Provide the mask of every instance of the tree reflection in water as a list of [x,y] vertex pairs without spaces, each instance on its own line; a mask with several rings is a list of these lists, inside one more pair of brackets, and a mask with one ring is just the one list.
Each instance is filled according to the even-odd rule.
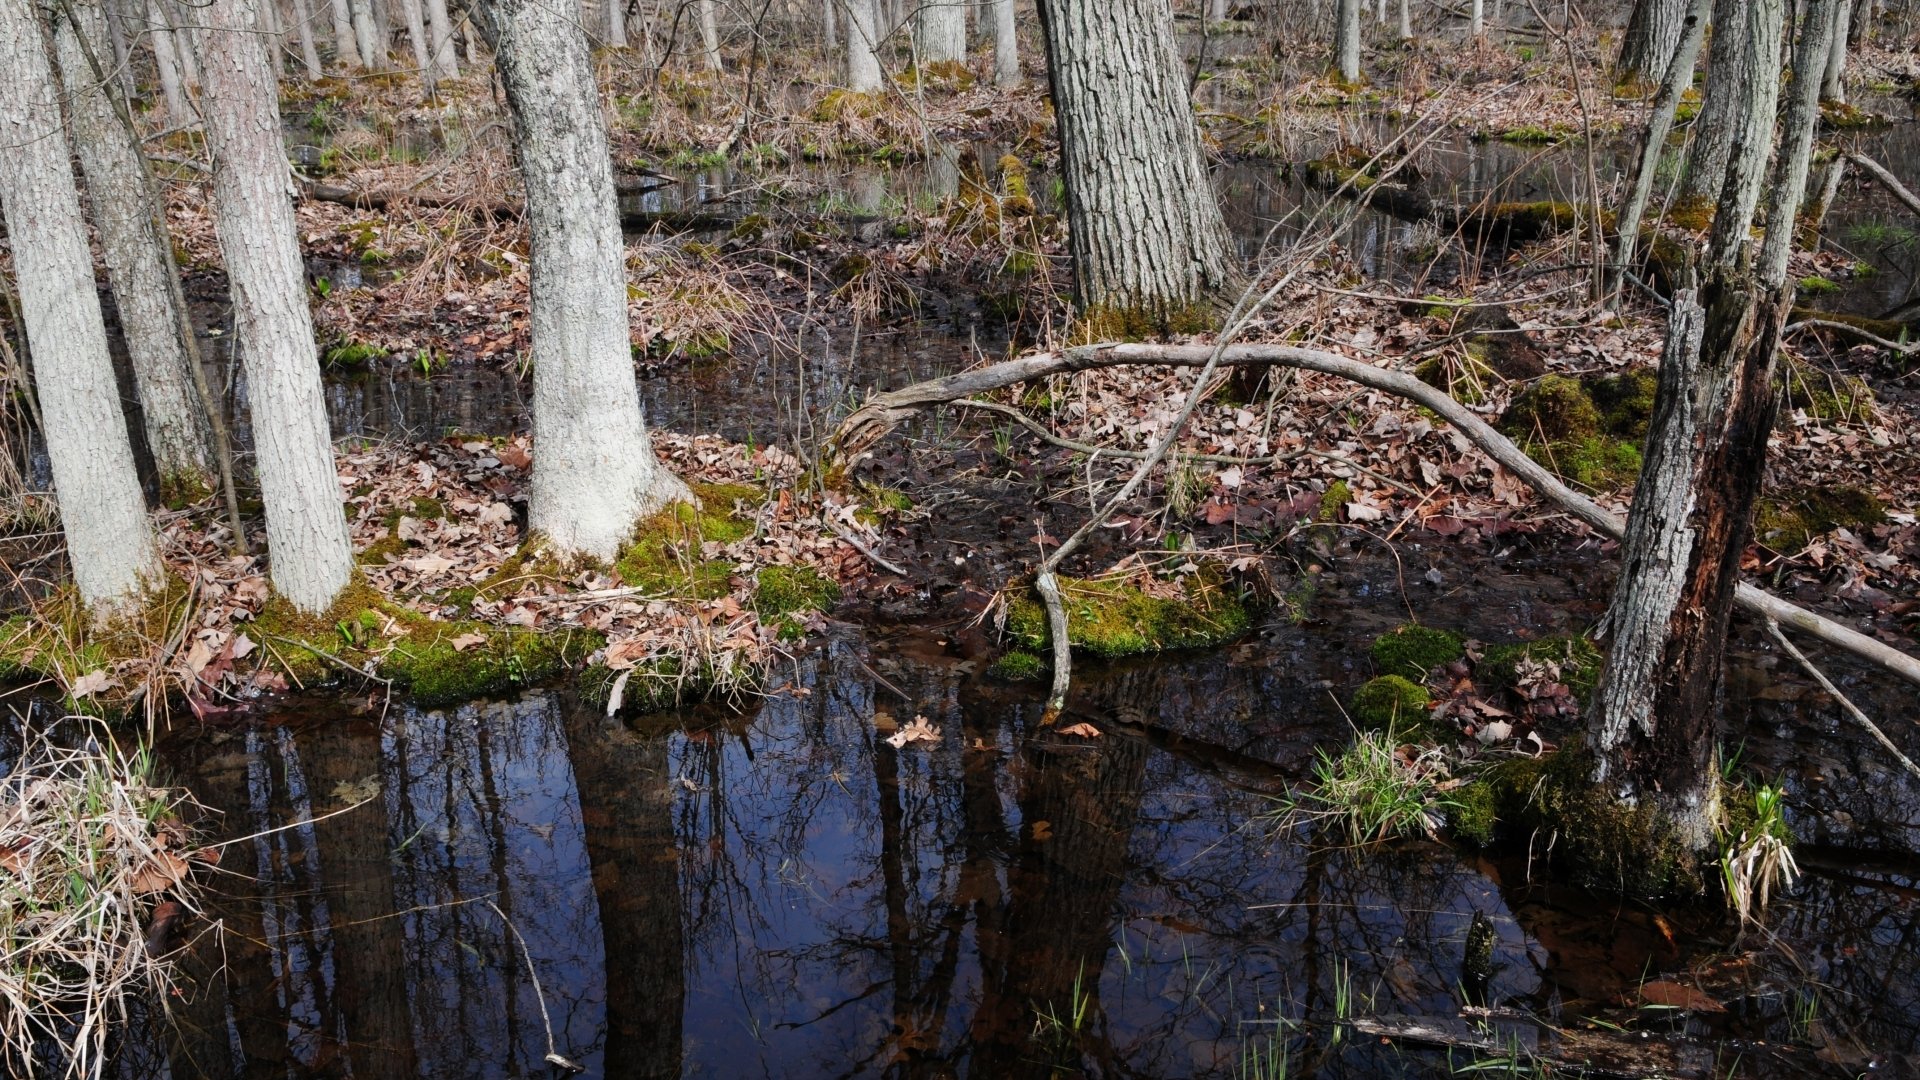
[[[1490,998],[1541,1007],[1678,958],[1621,912],[1581,915],[1514,891],[1448,849],[1424,842],[1360,851],[1269,833],[1255,822],[1318,738],[1338,739],[1345,727],[1302,696],[1277,713],[1276,673],[1216,657],[1083,676],[1086,707],[1107,721],[1108,736],[1083,740],[1039,727],[1032,703],[975,679],[958,663],[906,658],[849,635],[795,662],[787,688],[744,716],[681,715],[613,722],[555,692],[429,714],[286,717],[172,747],[168,754],[232,836],[276,830],[228,849],[224,949],[208,947],[173,1063],[176,1075],[507,1077],[545,1075],[546,1034],[530,976],[537,973],[559,1051],[602,1076],[1189,1076],[1232,1073],[1245,1045],[1266,1041],[1278,1017],[1313,1020],[1291,1049],[1323,1075],[1446,1074],[1446,1062],[1325,1034],[1338,997],[1379,1013],[1451,1014],[1458,1008],[1465,937],[1477,912],[1494,933]],[[1858,946],[1910,973],[1911,928],[1895,919],[1895,896],[1815,883],[1781,922],[1859,927]],[[1828,965],[1846,989],[1912,1002],[1858,961]],[[883,726],[923,715],[942,731],[938,743],[888,747]],[[495,901],[527,941],[532,973],[506,928],[483,900]],[[1911,1022],[1889,1017],[1871,1031],[1911,1044]],[[368,806],[314,824],[310,819],[377,789]],[[1578,951],[1578,937],[1614,942],[1611,960]]]

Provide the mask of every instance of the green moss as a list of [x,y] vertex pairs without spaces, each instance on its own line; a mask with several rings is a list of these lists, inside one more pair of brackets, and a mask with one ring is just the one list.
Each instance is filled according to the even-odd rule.
[[1581,383],[1599,413],[1601,431],[1617,439],[1644,440],[1652,413],[1658,384],[1657,371],[1651,367],[1640,367],[1615,375],[1585,377]]
[[408,545],[390,530],[388,534],[379,539],[357,554],[356,561],[362,566],[385,566],[393,559],[405,555]]
[[798,639],[803,633],[801,623],[787,616],[802,612],[830,610],[841,596],[838,584],[823,577],[810,566],[766,566],[757,575],[751,606],[764,623],[776,626],[782,638]]
[[1871,390],[1864,380],[1851,376],[1834,374],[1796,362],[1790,362],[1783,378],[1787,408],[1804,411],[1811,419],[1854,422],[1871,418],[1874,408],[1874,398]]
[[1164,336],[1204,333],[1213,328],[1217,320],[1213,306],[1204,302],[1162,302],[1144,301],[1136,305],[1110,302],[1091,306],[1081,313],[1069,329],[1069,339],[1074,345],[1108,342],[1143,341]]
[[729,232],[729,239],[738,240],[752,244],[758,244],[771,226],[771,221],[765,214],[750,214],[741,218]]
[[1344,480],[1337,480],[1330,485],[1320,498],[1314,520],[1321,523],[1330,523],[1338,521],[1344,507],[1354,500],[1350,485]]
[[1500,429],[1516,440],[1529,455],[1565,479],[1594,489],[1628,483],[1637,476],[1643,460],[1635,440],[1644,436],[1646,416],[1650,414],[1654,376],[1630,373],[1621,376],[1583,381],[1560,375],[1545,375],[1514,400],[1500,419]]
[[1466,654],[1461,637],[1446,631],[1412,624],[1407,624],[1376,638],[1370,647],[1370,653],[1378,672],[1423,680],[1431,670],[1461,658]]
[[1453,802],[1447,813],[1449,831],[1454,838],[1479,847],[1487,847],[1493,842],[1498,815],[1498,798],[1494,785],[1483,779],[1477,779],[1453,791]]
[[[456,621],[419,624],[386,652],[378,667],[381,674],[406,687],[417,704],[431,708],[496,694],[547,680],[567,670],[572,664],[604,644],[604,638],[595,632],[575,629],[547,632],[521,628],[502,628],[474,622]],[[478,633],[486,640],[458,650],[452,642]]]
[[1597,434],[1601,427],[1601,416],[1591,397],[1578,379],[1560,375],[1546,375],[1515,397],[1502,417],[1500,425],[1503,432],[1518,438],[1550,443]]
[[1824,293],[1832,293],[1840,291],[1841,287],[1837,282],[1820,275],[1811,275],[1798,280],[1798,288],[1800,292],[1817,294]]
[[1543,125],[1526,124],[1496,132],[1494,138],[1501,141],[1525,145],[1551,145],[1562,141],[1573,134],[1573,130],[1557,124]]
[[1048,669],[1048,663],[1035,653],[1020,649],[1013,649],[1003,654],[988,667],[986,672],[990,677],[1009,682],[1033,681],[1041,679]]
[[369,343],[355,341],[347,338],[339,338],[321,354],[323,366],[339,369],[355,369],[364,368],[374,361],[386,355],[383,350]]
[[160,479],[159,486],[161,502],[171,510],[181,510],[200,502],[213,493],[210,478],[203,473],[193,470],[183,470],[170,473]]
[[737,511],[740,505],[756,505],[766,497],[761,489],[746,485],[694,485],[694,492],[702,504],[698,507],[683,503],[668,507],[638,526],[633,538],[622,551],[614,567],[624,584],[659,595],[714,600],[729,593],[734,564],[724,559],[707,559],[702,552],[704,543],[730,544],[753,534],[754,522]]
[[1446,392],[1456,400],[1469,405],[1478,405],[1486,400],[1488,387],[1504,381],[1486,361],[1484,348],[1469,343],[1458,358],[1448,355],[1437,356],[1421,363],[1414,370],[1415,376],[1424,382]]
[[1754,539],[1777,551],[1796,553],[1806,548],[1814,537],[1842,528],[1857,530],[1884,523],[1887,519],[1884,504],[1868,490],[1851,486],[1796,488],[1760,499],[1755,508]]
[[[192,590],[186,581],[169,573],[145,593],[135,605],[102,623],[96,620],[72,585],[62,586],[35,603],[31,612],[0,621],[0,678],[38,677],[63,688],[78,678],[97,671],[116,672],[121,666],[151,658],[160,643],[174,638]],[[111,686],[83,699],[64,697],[61,706],[69,712],[114,718],[125,711],[138,684]]]
[[1426,688],[1399,675],[1386,675],[1372,679],[1357,690],[1350,702],[1349,711],[1354,721],[1364,729],[1389,730],[1404,734],[1424,730],[1432,697]]
[[901,491],[863,480],[858,484],[865,501],[855,512],[856,519],[870,525],[878,524],[885,516],[906,512],[914,508],[913,500]]
[[1477,673],[1489,685],[1511,690],[1516,684],[1518,668],[1523,661],[1550,662],[1559,666],[1562,680],[1580,701],[1585,702],[1597,684],[1604,657],[1598,647],[1585,636],[1555,636],[1532,641],[1489,647],[1483,655],[1477,667]]
[[[1209,567],[1184,579],[1184,597],[1166,598],[1146,595],[1137,584],[1127,580],[1059,578],[1059,584],[1067,618],[1070,645],[1091,655],[1108,658],[1222,644],[1243,635],[1252,624],[1251,612],[1236,590]],[[1051,642],[1044,607],[1034,596],[1022,594],[1009,601],[1005,626],[1007,635],[1018,647],[1045,654]]]

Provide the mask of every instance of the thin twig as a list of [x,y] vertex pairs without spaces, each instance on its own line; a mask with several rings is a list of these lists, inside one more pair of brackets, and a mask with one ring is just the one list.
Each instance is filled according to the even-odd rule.
[[528,974],[534,990],[545,1030],[548,1050],[544,1060],[573,1072],[584,1072],[584,1067],[563,1056],[557,1051],[550,1017],[531,954],[522,936],[513,923],[492,900],[486,900],[487,904],[504,923],[518,944],[527,966]]
[[1835,699],[1846,713],[1886,748],[1912,776],[1920,777],[1920,767],[1896,746],[1882,730],[1847,697],[1785,636],[1776,620],[1770,618],[1766,621],[1769,632],[1781,646],[1825,692]]

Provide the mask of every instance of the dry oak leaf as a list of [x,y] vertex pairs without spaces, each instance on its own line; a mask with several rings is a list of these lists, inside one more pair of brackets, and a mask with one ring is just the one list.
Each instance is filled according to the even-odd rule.
[[940,737],[940,729],[936,727],[923,715],[916,715],[913,720],[888,737],[884,741],[897,749],[903,748],[910,743],[921,742],[937,742]]
[[449,643],[456,652],[463,652],[471,648],[485,643],[487,639],[486,635],[477,633],[469,633],[453,637]]
[[1098,738],[1103,734],[1098,728],[1087,722],[1081,722],[1059,729],[1059,733],[1063,735],[1087,738]]
[[97,670],[85,674],[75,680],[69,690],[70,697],[81,699],[103,691],[116,684],[105,670]]
[[1647,1004],[1700,1012],[1717,1013],[1726,1011],[1724,1005],[1713,997],[1695,988],[1669,980],[1656,980],[1642,985],[1639,989],[1640,998]]

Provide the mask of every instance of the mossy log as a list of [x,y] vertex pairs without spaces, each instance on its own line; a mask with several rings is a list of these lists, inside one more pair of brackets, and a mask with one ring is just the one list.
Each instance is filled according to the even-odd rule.
[[[1344,195],[1390,215],[1410,221],[1431,221],[1447,231],[1457,231],[1503,244],[1526,244],[1557,234],[1591,218],[1591,209],[1563,202],[1545,201],[1483,203],[1461,206],[1436,201],[1421,188],[1375,179],[1360,169],[1334,158],[1321,158],[1306,162],[1301,170],[1309,185]],[[1602,226],[1610,226],[1611,216],[1602,212]]]

